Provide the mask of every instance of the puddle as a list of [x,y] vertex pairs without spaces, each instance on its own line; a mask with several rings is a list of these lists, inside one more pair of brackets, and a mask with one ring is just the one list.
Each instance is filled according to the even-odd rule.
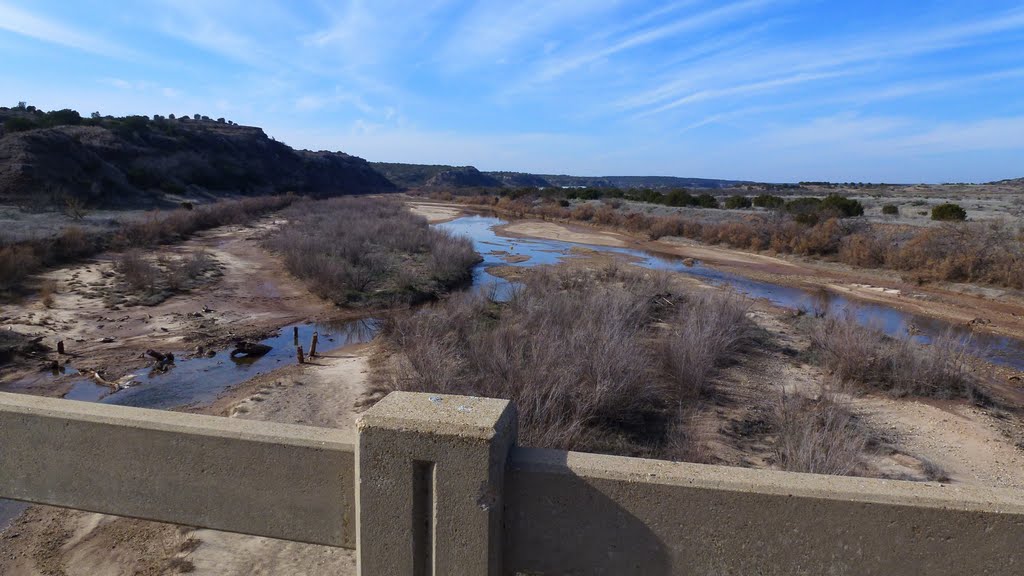
[[63,398],[69,399],[148,408],[167,409],[193,404],[203,404],[213,401],[225,390],[258,375],[296,363],[294,328],[298,328],[298,341],[307,353],[313,331],[319,332],[318,354],[325,354],[344,346],[368,342],[377,332],[379,321],[373,318],[339,323],[312,323],[292,325],[281,328],[277,334],[260,342],[271,347],[270,353],[259,357],[231,357],[231,349],[223,350],[210,357],[186,358],[185,354],[175,351],[178,358],[174,367],[165,373],[151,373],[146,369],[136,372],[130,387],[115,392],[86,378],[75,379],[70,390]]
[[[950,330],[968,344],[972,354],[994,363],[1024,370],[1024,340],[983,333],[974,333],[965,327],[934,318],[907,313],[888,306],[854,300],[826,290],[809,290],[767,283],[707,267],[698,261],[689,266],[685,265],[682,258],[651,254],[641,250],[540,239],[507,238],[496,234],[493,228],[508,223],[500,218],[475,215],[459,218],[436,226],[470,237],[484,259],[473,271],[473,290],[494,289],[496,299],[507,299],[514,283],[487,273],[485,268],[501,265],[525,267],[555,263],[573,256],[570,252],[576,246],[599,252],[620,254],[647,268],[678,272],[702,279],[713,285],[730,287],[751,298],[764,299],[779,306],[812,312],[819,311],[834,314],[849,312],[863,325],[872,327],[892,336],[908,334],[910,327],[916,328],[914,339],[925,342]],[[507,255],[489,254],[496,251],[504,251],[511,255],[529,256],[529,260],[517,263],[506,262]]]

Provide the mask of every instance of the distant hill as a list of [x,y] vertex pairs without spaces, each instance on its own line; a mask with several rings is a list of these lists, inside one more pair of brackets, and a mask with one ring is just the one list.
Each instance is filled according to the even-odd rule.
[[396,185],[405,188],[438,187],[456,188],[465,187],[500,187],[504,185],[499,180],[478,170],[471,166],[460,167],[444,165],[429,165],[377,162],[373,162],[372,166]]
[[318,197],[395,190],[396,186],[360,158],[337,152],[296,150],[267,136],[262,129],[204,117],[99,117],[83,118],[72,109],[46,113],[30,108],[0,108],[0,202],[49,207],[73,196],[92,207],[116,207],[158,205],[179,199],[227,195],[257,195],[293,191]]
[[431,187],[558,187],[637,188],[667,189],[680,188],[721,189],[751,183],[733,180],[669,177],[663,176],[613,176],[595,177],[560,175],[548,175],[506,171],[480,172],[474,167],[457,167],[442,165],[426,165],[376,162],[371,164],[397,185],[406,188]]
[[549,182],[552,186],[563,187],[567,186],[578,187],[611,188],[629,189],[634,188],[668,189],[683,188],[710,189],[722,189],[752,183],[743,181],[714,179],[674,177],[668,176],[617,176],[587,177],[563,175],[540,175],[540,177]]
[[992,182],[987,183],[993,185],[1007,185],[1024,186],[1024,177],[1020,178],[1008,179]]

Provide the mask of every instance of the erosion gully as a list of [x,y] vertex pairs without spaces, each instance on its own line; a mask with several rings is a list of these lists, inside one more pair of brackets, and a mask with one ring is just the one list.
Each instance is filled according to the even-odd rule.
[[[490,290],[496,299],[507,299],[515,283],[490,274],[487,269],[496,266],[529,267],[556,263],[572,256],[571,249],[578,248],[619,255],[643,267],[689,275],[715,286],[732,289],[753,299],[764,299],[775,305],[813,313],[849,313],[860,323],[894,336],[908,334],[912,326],[915,339],[924,342],[950,331],[966,342],[973,354],[992,363],[1024,370],[1024,341],[985,333],[974,333],[967,328],[934,318],[909,313],[881,304],[860,302],[826,290],[809,290],[758,281],[712,268],[691,260],[632,249],[541,239],[508,238],[497,234],[494,229],[508,222],[492,216],[470,215],[434,226],[471,238],[484,260],[474,268],[470,290]],[[323,351],[370,341],[375,335],[380,323],[376,318],[336,323],[285,325],[276,335],[260,342],[272,347],[270,353],[258,358],[231,357],[229,349],[210,357],[179,359],[171,370],[164,373],[141,373],[134,376],[129,387],[113,392],[83,376],[76,377],[65,398],[147,408],[167,409],[210,403],[226,390],[257,375],[296,363],[294,329],[299,328],[299,342],[308,342],[314,331],[319,332]],[[0,502],[0,529],[19,513],[23,504]],[[505,260],[510,256],[527,256],[528,260],[518,262]],[[44,374],[38,378],[54,378],[67,376]],[[74,367],[65,367],[69,374],[76,374]]]

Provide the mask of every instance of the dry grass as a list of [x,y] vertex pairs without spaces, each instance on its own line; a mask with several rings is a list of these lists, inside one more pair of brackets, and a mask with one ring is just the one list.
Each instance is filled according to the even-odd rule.
[[46,280],[41,285],[39,294],[42,305],[46,308],[52,308],[55,303],[55,295],[58,289],[57,282],[53,280]]
[[132,249],[120,254],[115,263],[115,269],[121,276],[130,289],[137,292],[149,293],[155,290],[160,273],[159,269],[145,257],[140,249]]
[[688,300],[685,306],[680,307],[671,332],[665,340],[662,358],[678,395],[685,398],[700,395],[717,365],[733,353],[750,332],[750,324],[746,319],[749,302],[733,292],[700,292]]
[[164,271],[165,282],[170,290],[177,291],[186,289],[217,264],[207,251],[201,249],[192,252],[178,259],[170,260],[165,264]]
[[[460,294],[444,302],[390,322],[382,335],[390,355],[390,371],[384,383],[385,388],[507,398],[515,403],[520,413],[520,438],[525,445],[642,455],[684,454],[677,420],[692,397],[665,368],[666,338],[681,331],[675,322],[713,322],[715,307],[702,297],[691,303],[666,293],[664,274],[636,274],[611,267],[594,273],[558,267],[533,269],[507,303],[496,303],[481,295]],[[696,361],[711,367],[724,351],[702,346]],[[723,334],[729,329],[703,330]]]
[[225,201],[197,207],[192,210],[179,209],[152,213],[142,220],[125,222],[113,230],[100,232],[88,232],[77,226],[69,226],[56,237],[24,241],[15,243],[0,241],[0,293],[16,292],[23,287],[26,278],[49,267],[76,261],[109,249],[119,250],[144,248],[179,241],[197,232],[224,225],[241,223],[266,213],[286,207],[296,201],[297,197],[289,195],[251,198]]
[[417,301],[432,297],[469,279],[473,265],[480,260],[470,240],[431,228],[423,218],[412,214],[398,202],[385,199],[357,198],[342,198],[297,206],[286,213],[289,220],[266,244],[282,255],[289,271],[307,281],[315,292],[340,304],[380,304]]
[[832,395],[824,394],[816,399],[782,393],[771,415],[773,427],[776,433],[775,451],[778,465],[783,470],[798,472],[835,475],[855,475],[862,461],[862,456],[869,444],[870,436],[845,404]]
[[882,390],[898,396],[918,396],[944,398],[968,397],[974,395],[976,382],[970,371],[967,344],[962,338],[950,333],[935,338],[927,345],[914,342],[910,336],[890,337],[878,331],[861,326],[850,316],[825,318],[812,328],[811,337],[814,350],[822,362],[840,381],[857,384],[871,389]]

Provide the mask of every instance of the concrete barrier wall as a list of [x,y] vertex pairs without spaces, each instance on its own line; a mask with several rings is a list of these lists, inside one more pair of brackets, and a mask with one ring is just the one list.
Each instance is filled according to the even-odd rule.
[[359,424],[358,445],[352,446],[338,431],[56,400],[0,393],[0,497],[327,545],[353,547],[357,535],[362,575],[590,574],[703,575],[1024,574],[1024,492],[971,487],[796,474],[514,447],[516,414],[507,401],[428,394],[395,393],[368,411]]
[[505,494],[505,562],[508,573],[549,574],[740,575],[905,574],[952,575],[981,574],[1024,574],[1024,494],[996,489],[774,472],[521,448],[512,453]]
[[313,543],[355,548],[354,488],[354,448],[348,436],[333,430],[159,411],[0,393],[0,496],[37,503]]

